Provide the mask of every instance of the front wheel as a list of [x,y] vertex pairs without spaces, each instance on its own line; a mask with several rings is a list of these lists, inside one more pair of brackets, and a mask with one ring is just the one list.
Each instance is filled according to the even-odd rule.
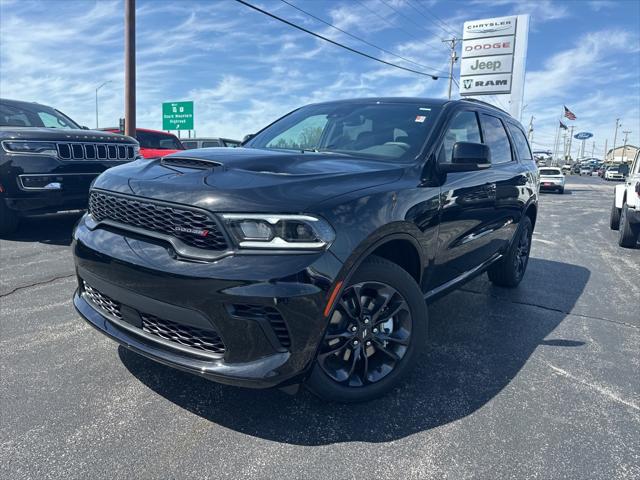
[[619,235],[618,244],[623,247],[628,248],[634,248],[637,244],[640,232],[640,225],[636,224],[632,224],[629,220],[628,212],[629,206],[625,203],[623,206],[620,216]]
[[615,197],[614,199],[610,214],[610,229],[614,230],[618,230],[620,225],[620,221],[621,209],[617,208],[615,202]]
[[322,342],[307,386],[313,393],[326,400],[348,403],[371,400],[384,394],[397,385],[414,366],[421,350],[426,346],[428,317],[424,297],[418,285],[411,275],[398,265],[380,257],[372,256],[362,263],[337,301]]
[[496,285],[511,288],[516,287],[521,281],[527,268],[531,245],[533,227],[530,218],[524,214],[520,221],[520,225],[511,245],[503,258],[491,266],[487,271],[490,281]]

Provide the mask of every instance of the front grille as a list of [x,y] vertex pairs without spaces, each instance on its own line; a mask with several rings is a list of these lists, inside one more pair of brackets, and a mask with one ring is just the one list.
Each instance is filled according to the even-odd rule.
[[172,207],[145,200],[107,194],[95,190],[90,193],[89,202],[89,211],[96,221],[110,220],[123,224],[172,236],[179,239],[186,244],[197,248],[221,251],[227,249],[227,243],[215,220],[206,213],[177,207]]
[[221,166],[221,164],[217,162],[205,160],[191,158],[177,157],[167,157],[163,157],[160,164],[171,166],[198,169],[203,170]]
[[[171,342],[200,351],[218,354],[224,354],[225,346],[216,331],[212,329],[203,329],[181,324],[146,313],[138,312],[142,321],[142,331]],[[86,281],[82,282],[83,297],[93,305],[101,313],[109,317],[114,317],[120,321],[124,321],[121,312],[121,304],[110,298],[89,285]],[[132,325],[133,328],[138,328]]]
[[59,158],[63,160],[100,160],[123,161],[135,160],[135,150],[133,145],[117,145],[98,143],[73,143],[59,142],[57,147]]
[[286,348],[290,347],[291,343],[290,337],[287,325],[279,311],[275,308],[270,306],[239,304],[235,304],[231,306],[231,315],[241,318],[254,320],[261,319],[266,319],[269,323],[281,345]]
[[187,347],[208,352],[222,354],[225,352],[225,347],[222,341],[216,332],[212,330],[206,330],[180,324],[151,315],[147,314],[141,314],[143,331],[167,340],[178,343]]

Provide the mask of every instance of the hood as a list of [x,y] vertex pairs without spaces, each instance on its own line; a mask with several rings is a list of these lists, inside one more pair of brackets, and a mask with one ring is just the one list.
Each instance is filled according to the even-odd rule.
[[61,129],[38,127],[26,127],[6,126],[0,128],[0,138],[6,139],[41,140],[79,142],[103,142],[126,143],[134,143],[137,141],[130,137],[114,133],[94,130],[76,129]]
[[[395,181],[401,177],[406,165],[351,157],[346,155],[326,153],[308,153],[242,148],[211,148],[185,151],[168,156],[163,160],[141,160],[110,169],[97,179],[94,187],[145,197],[197,206],[215,211],[244,212],[301,212],[318,203],[343,194]],[[181,159],[194,159],[212,162],[212,168],[198,170],[179,166]]]

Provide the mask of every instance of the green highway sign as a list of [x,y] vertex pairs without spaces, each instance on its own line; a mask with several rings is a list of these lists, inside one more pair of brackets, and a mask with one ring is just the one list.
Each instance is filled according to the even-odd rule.
[[184,102],[167,102],[162,104],[163,115],[162,120],[163,130],[193,130],[194,128],[193,101],[186,101]]

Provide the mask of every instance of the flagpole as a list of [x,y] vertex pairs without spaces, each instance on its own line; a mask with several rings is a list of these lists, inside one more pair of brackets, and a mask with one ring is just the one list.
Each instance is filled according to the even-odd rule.
[[573,124],[570,128],[569,142],[568,149],[569,156],[571,156],[571,150],[573,134],[574,128]]
[[557,152],[559,144],[560,136],[560,121],[562,120],[558,120],[557,130],[556,133],[554,145],[553,155],[553,159],[552,159],[556,164],[557,165]]

